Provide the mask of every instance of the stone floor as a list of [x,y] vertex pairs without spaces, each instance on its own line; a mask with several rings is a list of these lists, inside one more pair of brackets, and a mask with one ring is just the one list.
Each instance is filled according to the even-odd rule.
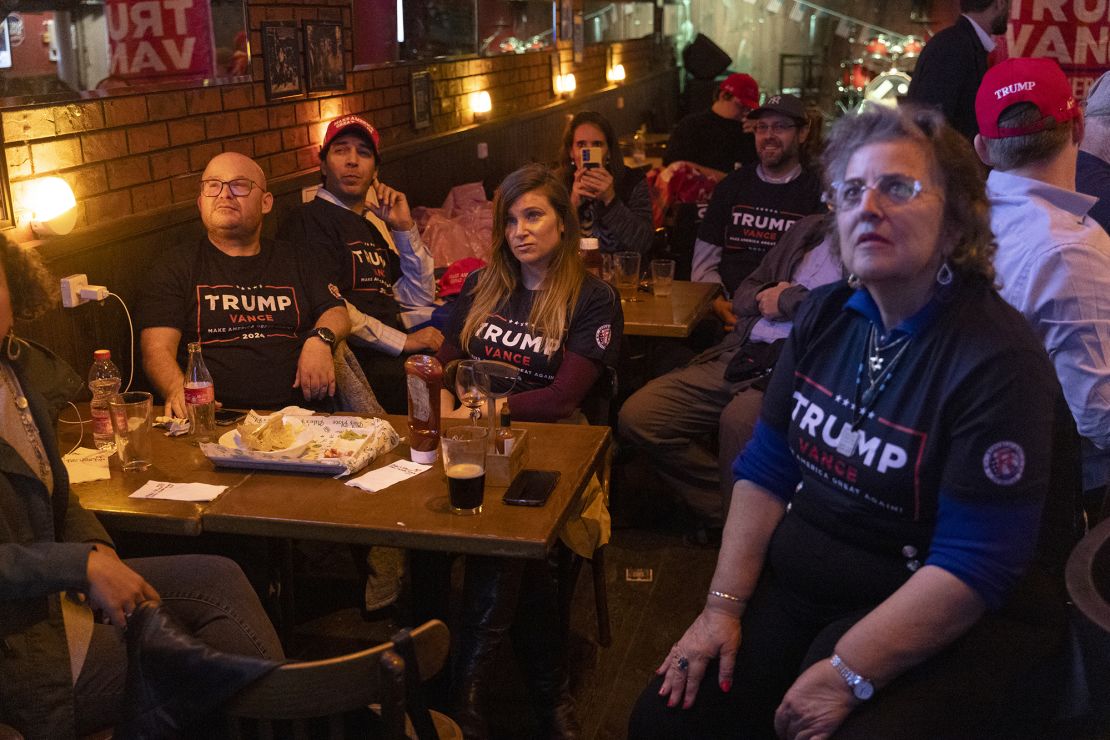
[[[716,550],[686,546],[680,532],[630,528],[616,530],[606,553],[606,580],[613,642],[609,648],[599,647],[591,571],[585,567],[579,578],[572,607],[572,622],[568,653],[572,687],[586,738],[601,740],[624,738],[629,711],[660,659],[701,608],[716,559]],[[401,619],[392,611],[366,621],[351,594],[355,583],[352,579],[311,577],[298,581],[298,603],[304,614],[295,631],[295,657],[316,658],[356,650],[386,639],[401,626]],[[526,739],[534,735],[534,721],[530,713],[527,695],[511,652],[506,649],[490,713],[494,736],[508,740]],[[335,563],[344,560],[340,549],[329,554],[326,550],[318,554],[335,574]],[[650,569],[650,581],[628,580],[628,576],[644,578],[643,570]],[[309,562],[307,571],[319,569]]]

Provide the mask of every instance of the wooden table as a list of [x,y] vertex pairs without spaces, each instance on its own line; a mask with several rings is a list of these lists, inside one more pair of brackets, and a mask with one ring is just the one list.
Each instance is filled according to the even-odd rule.
[[701,319],[709,313],[713,299],[719,294],[720,288],[717,284],[704,282],[674,281],[671,296],[659,297],[641,291],[636,294],[641,300],[633,302],[623,301],[624,335],[658,337],[686,338]]
[[[122,471],[117,455],[109,459],[111,479],[72,484],[72,489],[86,508],[96,513],[104,525],[110,528],[154,534],[197,535],[202,532],[202,512],[208,504],[157,499],[135,499],[128,496],[150,480],[185,483],[194,482],[236,487],[250,475],[248,470],[216,470],[195,445],[191,445],[185,438],[168,438],[159,430],[155,428],[152,447],[153,464],[144,472]],[[59,424],[59,442],[64,452],[77,441],[77,425]],[[76,417],[71,408],[60,415],[61,420],[74,421]],[[84,446],[91,446],[91,425],[86,423]],[[87,404],[82,404],[81,414],[83,419],[89,419]]]
[[[559,529],[582,494],[592,474],[604,465],[612,434],[607,427],[521,423],[530,435],[527,467],[561,471],[559,482],[544,508],[506,506],[500,501],[505,489],[486,485],[483,514],[469,518],[450,513],[447,498],[447,485],[440,462],[426,472],[377,493],[369,493],[327,476],[215,468],[186,438],[170,439],[156,432],[152,468],[142,473],[123,473],[113,456],[111,479],[73,485],[83,505],[96,513],[106,524],[128,530],[153,533],[198,534],[203,531],[278,538],[305,539],[541,559],[553,545]],[[132,498],[128,495],[150,479],[178,482],[203,482],[230,486],[216,501],[206,504]],[[394,451],[371,463],[368,470],[408,457],[408,445],[403,441]],[[387,417],[405,440],[405,418]]]

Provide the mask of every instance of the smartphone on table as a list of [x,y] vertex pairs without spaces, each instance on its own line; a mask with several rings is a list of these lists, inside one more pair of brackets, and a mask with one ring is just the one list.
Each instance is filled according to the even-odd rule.
[[246,413],[241,411],[230,409],[222,409],[215,409],[214,415],[216,425],[221,426],[229,426],[245,419]]
[[542,507],[557,484],[560,475],[559,471],[532,470],[526,469],[520,471],[506,491],[502,499],[505,504],[523,506]]

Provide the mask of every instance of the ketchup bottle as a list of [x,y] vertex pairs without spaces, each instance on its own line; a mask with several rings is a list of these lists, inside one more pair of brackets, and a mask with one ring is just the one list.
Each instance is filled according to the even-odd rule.
[[443,382],[443,369],[439,361],[429,355],[412,355],[404,363],[408,394],[408,407],[409,441],[412,461],[423,464],[432,464],[437,460],[440,435],[440,393]]

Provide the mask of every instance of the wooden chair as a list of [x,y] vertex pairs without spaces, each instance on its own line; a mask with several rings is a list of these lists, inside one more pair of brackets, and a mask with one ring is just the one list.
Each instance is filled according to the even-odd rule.
[[[406,739],[406,709],[423,702],[405,698],[416,694],[420,683],[437,674],[447,659],[450,639],[446,625],[433,619],[410,632],[413,660],[408,666],[400,656],[393,641],[363,651],[325,660],[289,663],[281,666],[234,697],[223,709],[229,720],[232,737],[242,737],[247,726],[257,724],[259,737],[267,738],[291,732],[293,737],[321,737],[340,738],[345,736],[345,722],[350,714],[376,703],[380,708],[380,737],[386,740]],[[430,723],[435,725],[434,733],[416,734],[420,739],[461,737],[461,732],[451,719],[431,712]],[[412,726],[428,726],[415,717]],[[320,734],[326,725],[327,735]]]
[[1101,731],[1110,733],[1110,519],[1106,519],[1087,533],[1071,553],[1066,565],[1066,581],[1068,593],[1079,616],[1072,623],[1079,641],[1092,714]]

